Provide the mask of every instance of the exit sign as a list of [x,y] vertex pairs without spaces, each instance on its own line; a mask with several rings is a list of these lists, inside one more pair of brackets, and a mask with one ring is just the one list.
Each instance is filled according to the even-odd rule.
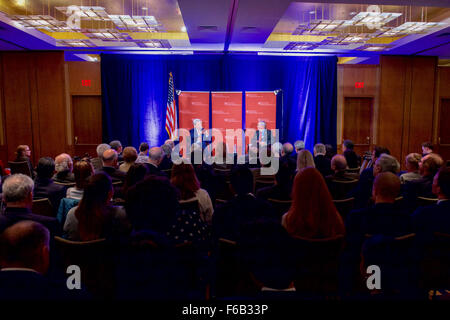
[[364,88],[364,82],[355,82],[355,88]]
[[91,80],[81,80],[82,86],[86,87],[90,87],[91,85]]

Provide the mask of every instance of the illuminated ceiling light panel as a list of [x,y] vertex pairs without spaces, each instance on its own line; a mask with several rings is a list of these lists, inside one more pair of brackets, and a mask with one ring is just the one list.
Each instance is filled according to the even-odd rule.
[[119,30],[136,30],[148,32],[156,32],[159,25],[155,18],[152,16],[139,16],[119,15],[110,15],[109,17]]
[[[81,19],[84,20],[92,20],[109,21],[110,19],[107,13],[106,12],[104,7],[100,7],[94,6],[95,7],[87,6],[76,6],[79,10],[80,14],[79,14]],[[75,12],[69,8],[71,7],[56,7],[55,9],[61,12],[68,17],[74,13]]]
[[364,45],[364,46],[357,48],[357,50],[366,51],[382,51],[388,49],[390,49],[390,46],[372,45]]
[[163,49],[170,49],[171,47],[170,43],[166,40],[152,40],[148,41],[142,41],[136,42],[139,46],[144,48]]
[[89,30],[89,32],[84,32],[85,35],[91,39],[106,41],[125,41],[132,40],[128,35],[127,33],[121,33],[117,32],[114,30]]
[[316,48],[318,47],[316,46],[318,45],[304,42],[291,42],[283,49],[286,50],[312,50]]
[[343,20],[324,20],[320,21],[317,21],[311,22],[310,26],[310,30],[312,33],[317,32],[331,32],[335,30],[341,26],[345,21]]
[[72,40],[59,40],[61,41],[57,41],[57,45],[59,46],[78,47],[94,47],[94,46],[90,41]]
[[384,33],[383,32],[383,36],[391,36],[404,34],[408,34],[423,33],[427,31],[432,28],[440,27],[445,25],[444,23],[430,22],[407,22],[403,24]]
[[360,12],[355,16],[347,23],[350,25],[358,26],[369,25],[373,25],[382,26],[399,17],[403,14],[399,13],[383,12]]
[[339,45],[344,45],[360,43],[364,43],[371,38],[371,34],[344,34],[341,36],[336,38],[332,38],[329,42],[328,44]]
[[38,15],[26,16],[19,15],[15,16],[11,16],[12,20],[18,23],[22,26],[26,28],[35,28],[44,29],[50,31],[66,31],[70,30],[64,21],[60,21],[50,16],[44,15],[40,16]]

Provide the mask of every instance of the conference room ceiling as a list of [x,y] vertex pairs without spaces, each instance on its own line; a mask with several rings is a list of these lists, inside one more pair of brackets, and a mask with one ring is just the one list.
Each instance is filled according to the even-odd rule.
[[306,54],[337,54],[342,63],[371,63],[377,61],[380,54],[435,55],[443,59],[450,59],[450,0],[445,1],[379,0],[374,2],[363,0],[344,0],[338,4],[333,1],[245,0],[0,0],[0,50],[66,50],[66,57],[94,60],[97,54],[103,52],[167,53],[218,52],[251,52],[261,54],[291,55]]

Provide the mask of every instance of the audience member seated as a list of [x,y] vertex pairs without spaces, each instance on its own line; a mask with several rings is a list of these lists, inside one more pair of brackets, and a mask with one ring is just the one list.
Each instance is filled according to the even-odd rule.
[[314,159],[311,153],[306,149],[302,149],[304,150],[299,151],[297,155],[297,172],[298,172],[304,168],[309,167],[315,167]]
[[161,163],[163,157],[163,153],[161,148],[159,147],[152,147],[149,152],[148,163],[146,163],[147,168],[150,175],[156,175],[160,176],[167,177],[166,173],[160,170],[159,166]]
[[14,160],[16,162],[27,162],[33,179],[35,178],[36,173],[30,159],[31,153],[31,151],[28,145],[19,145],[16,150],[15,155],[16,153],[16,156]]
[[134,163],[129,169],[126,176],[124,184],[122,190],[122,194],[126,197],[129,188],[130,188],[139,182],[143,180],[148,174],[148,169],[146,165],[142,163]]
[[118,161],[121,162],[124,160],[123,157],[122,153],[123,149],[121,142],[118,140],[114,140],[109,143],[110,147],[117,152],[118,156]]
[[88,178],[93,174],[94,170],[92,164],[88,161],[82,160],[75,163],[73,171],[74,171],[75,185],[74,187],[68,188],[66,194],[66,198],[78,200],[81,200],[83,196],[83,192],[85,187],[87,183]]
[[433,179],[437,172],[442,167],[444,163],[442,159],[438,154],[431,153],[422,158],[422,159],[419,163],[419,172],[421,176],[421,179],[416,180],[405,183],[403,191],[404,197],[409,203],[415,203],[417,197],[436,198],[432,191]]
[[305,149],[305,145],[304,141],[300,140],[296,140],[298,141],[295,141],[294,145],[295,149],[295,153],[298,154],[301,150]]
[[294,152],[294,148],[292,144],[288,142],[287,142],[282,145],[280,163],[284,161],[290,161],[294,163],[295,165],[296,161],[296,152]]
[[346,218],[347,242],[357,246],[356,253],[358,256],[366,234],[375,235],[381,234],[391,236],[400,236],[411,232],[410,213],[402,209],[395,205],[395,199],[399,195],[401,186],[400,179],[393,173],[388,171],[377,174],[375,178],[372,190],[372,197],[374,201],[374,205],[370,207],[352,211]]
[[346,159],[348,167],[351,168],[358,168],[359,166],[359,162],[358,155],[353,151],[354,146],[353,142],[350,140],[345,140],[343,143],[343,154]]
[[437,203],[432,205],[418,208],[414,213],[412,218],[414,231],[417,235],[418,239],[424,240],[431,239],[433,233],[436,232],[450,234],[450,167],[446,167],[440,169],[434,178],[432,188],[433,192],[439,199]]
[[276,142],[271,145],[271,153],[273,157],[280,158],[281,156],[283,146],[282,145],[280,142]]
[[91,162],[94,168],[94,170],[101,170],[103,166],[102,160],[103,154],[106,150],[111,149],[110,145],[108,144],[103,143],[99,145],[96,147],[97,157],[92,159]]
[[119,170],[126,173],[129,169],[135,162],[137,158],[137,152],[135,148],[133,147],[126,147],[123,151],[123,159],[124,163],[123,163],[119,166]]
[[144,142],[142,142],[139,147],[139,153],[137,159],[136,158],[136,163],[148,163],[149,159],[148,154],[149,150],[149,146],[148,143]]
[[0,236],[0,301],[10,300],[23,301],[33,300],[37,301],[60,300],[72,299],[76,297],[67,289],[64,282],[59,284],[49,280],[45,276],[48,270],[50,262],[50,233],[43,225],[34,221],[21,221],[7,228]]
[[75,182],[75,180],[73,172],[73,163],[72,159],[69,154],[63,153],[62,153],[55,158],[55,168],[56,172],[53,177],[53,181],[66,184]]
[[314,168],[308,167],[299,171],[294,180],[292,195],[292,204],[288,212],[282,218],[282,224],[291,236],[298,236],[304,238],[314,239],[319,238],[331,238],[336,236],[345,234],[345,228],[342,219],[333,203],[331,195],[329,192],[324,179],[318,170]]
[[432,153],[433,153],[433,144],[430,142],[425,142],[423,143],[422,144],[422,157],[424,157],[429,154]]
[[0,214],[0,233],[8,227],[20,221],[27,220],[31,220],[43,224],[50,232],[52,237],[60,234],[60,227],[57,220],[55,218],[38,215],[33,214],[31,210],[32,206],[34,182],[31,178],[22,174],[14,174],[7,178],[3,183],[3,201],[7,204],[3,214]]
[[326,148],[326,152],[325,157],[331,161],[332,158],[335,154],[336,156],[336,148],[334,147],[330,144],[326,144],[325,146]]
[[173,164],[171,158],[172,148],[169,144],[165,144],[161,146],[161,148],[163,152],[163,158],[159,166],[160,170],[167,170],[171,169]]
[[39,159],[37,169],[36,167],[37,175],[35,182],[33,194],[35,199],[49,198],[55,212],[55,216],[61,199],[65,197],[66,193],[66,187],[61,185],[55,184],[51,178],[55,170],[55,163],[53,159],[49,157],[44,157]]
[[355,190],[353,190],[351,195],[355,198],[355,208],[364,208],[368,206],[371,198],[372,192],[373,182],[376,175],[382,172],[391,172],[397,174],[399,170],[400,166],[397,160],[393,157],[387,154],[381,154],[377,159],[373,167],[368,169],[364,170],[360,177],[358,184]]
[[415,181],[421,179],[422,177],[419,172],[419,164],[422,158],[420,154],[416,153],[412,153],[408,154],[405,161],[405,165],[407,172],[402,174],[400,178],[401,183],[403,184],[410,181]]
[[236,166],[231,173],[231,187],[235,197],[221,206],[217,207],[213,216],[213,225],[214,235],[216,239],[220,238],[224,238],[235,241],[240,234],[242,225],[260,219],[275,219],[276,215],[270,204],[256,198],[252,193],[254,185],[253,175],[249,168],[242,166]]
[[102,160],[103,166],[101,170],[98,170],[94,173],[104,173],[110,176],[113,182],[123,182],[125,179],[126,174],[122,171],[118,170],[118,157],[117,152],[113,149],[108,149],[103,153]]
[[350,173],[346,172],[347,166],[346,158],[342,155],[338,154],[332,157],[331,164],[331,169],[334,173],[330,175],[326,176],[326,182],[331,194],[334,199],[343,199],[348,198],[348,191],[341,189],[339,184],[334,183],[335,181],[339,182],[343,182],[355,180],[359,179],[359,174]]
[[314,160],[315,166],[324,177],[331,174],[331,161],[325,157],[326,152],[326,148],[324,144],[319,143],[314,146]]
[[176,188],[165,178],[160,176],[150,175],[142,181],[131,187],[128,191],[126,201],[126,211],[135,232],[142,233],[150,233],[154,237],[161,239],[166,239],[173,244],[191,242],[198,244],[204,244],[209,238],[208,230],[199,213],[193,211],[180,209],[178,201],[178,194]]
[[213,207],[210,197],[207,191],[200,188],[200,184],[195,173],[193,166],[189,163],[182,162],[184,163],[176,164],[173,166],[172,173],[170,181],[178,190],[180,194],[180,201],[187,201],[198,200],[199,206],[200,215],[202,219],[205,223],[209,225],[212,223]]
[[68,212],[64,226],[64,233],[67,238],[74,241],[89,241],[104,238],[112,238],[128,234],[130,230],[130,226],[125,211],[122,207],[118,207],[110,205],[110,201],[113,196],[113,189],[111,180],[109,176],[103,173],[99,173],[90,177],[84,189],[83,196],[78,206],[73,208]]
[[279,169],[275,176],[276,180],[276,184],[274,186],[270,186],[259,189],[256,194],[257,198],[264,200],[272,199],[281,200],[290,200],[291,198],[292,185],[295,175],[295,171],[296,167],[295,163],[287,159],[281,162],[280,160]]

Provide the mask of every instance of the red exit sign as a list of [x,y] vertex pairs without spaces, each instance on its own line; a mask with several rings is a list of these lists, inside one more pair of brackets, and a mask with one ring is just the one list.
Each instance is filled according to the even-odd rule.
[[81,80],[82,86],[86,87],[90,87],[91,85],[91,80]]
[[355,88],[364,88],[364,82],[355,82]]

